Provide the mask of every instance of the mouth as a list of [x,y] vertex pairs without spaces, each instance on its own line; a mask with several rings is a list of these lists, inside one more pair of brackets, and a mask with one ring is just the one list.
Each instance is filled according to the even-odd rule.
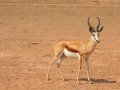
[[99,39],[99,41],[95,39],[97,38],[94,37],[95,40],[98,44],[100,41]]
[[95,43],[99,43],[101,41],[99,40],[98,40],[94,37],[96,36],[93,36],[95,41],[97,42]]
[[101,42],[99,41],[101,40],[97,40],[94,38],[97,43]]
[[96,40],[97,44],[98,43],[101,42]]

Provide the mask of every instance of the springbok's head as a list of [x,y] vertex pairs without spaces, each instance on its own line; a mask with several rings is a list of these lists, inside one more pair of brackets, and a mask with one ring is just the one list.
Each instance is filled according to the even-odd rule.
[[103,25],[101,28],[100,25],[100,20],[97,16],[96,18],[98,19],[98,24],[96,28],[96,29],[91,25],[89,21],[90,17],[89,16],[88,21],[89,31],[91,32],[93,41],[97,43],[101,42],[100,41],[99,34],[103,29]]

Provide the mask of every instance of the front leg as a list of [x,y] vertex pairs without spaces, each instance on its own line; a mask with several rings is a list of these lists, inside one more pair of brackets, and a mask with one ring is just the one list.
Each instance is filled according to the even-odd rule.
[[89,68],[89,63],[88,58],[85,58],[85,61],[87,74],[88,81],[89,81],[91,85],[92,83],[90,79],[90,75]]
[[78,74],[77,81],[79,85],[80,83],[80,79],[79,81],[80,75],[80,73],[82,65],[82,56],[79,57],[78,68]]

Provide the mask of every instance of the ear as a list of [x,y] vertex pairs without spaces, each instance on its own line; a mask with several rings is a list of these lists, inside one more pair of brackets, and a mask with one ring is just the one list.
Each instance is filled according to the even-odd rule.
[[95,31],[92,27],[89,27],[89,30],[91,33]]
[[103,30],[104,26],[102,26],[99,31],[100,32]]

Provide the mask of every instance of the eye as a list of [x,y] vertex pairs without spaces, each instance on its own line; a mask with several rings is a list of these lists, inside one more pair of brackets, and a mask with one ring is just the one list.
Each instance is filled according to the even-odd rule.
[[93,35],[94,37],[94,34]]

